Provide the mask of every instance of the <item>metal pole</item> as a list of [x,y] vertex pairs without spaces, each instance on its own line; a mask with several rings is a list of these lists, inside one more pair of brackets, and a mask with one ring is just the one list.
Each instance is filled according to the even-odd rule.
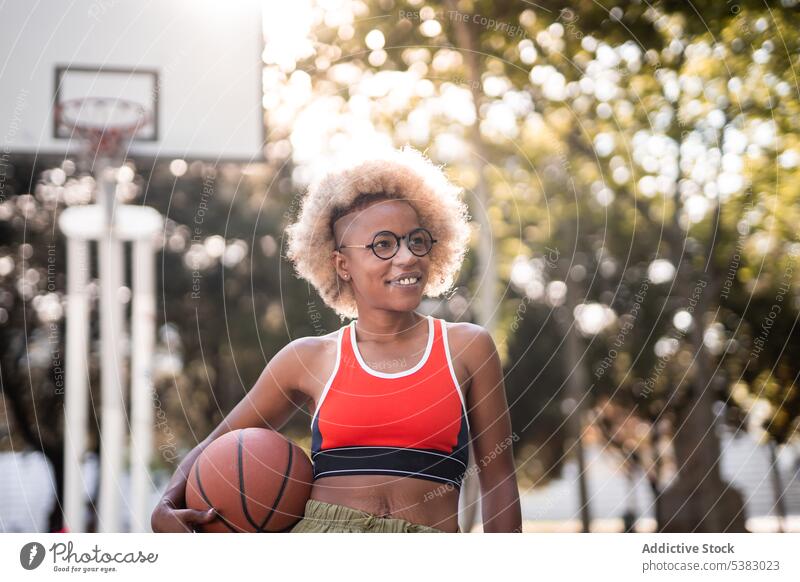
[[149,469],[153,440],[154,416],[152,402],[152,379],[151,370],[154,347],[155,323],[155,292],[153,247],[149,237],[134,241],[133,257],[132,354],[131,402],[132,412],[131,446],[132,507],[131,532],[150,532],[149,517],[153,509],[150,505],[152,489]]
[[117,296],[123,279],[123,242],[116,237],[112,220],[114,209],[115,180],[110,175],[111,169],[100,170],[101,201],[107,221],[105,233],[99,239],[101,354],[101,438],[99,521],[99,531],[104,532],[120,532],[120,510],[121,496],[119,480],[122,471],[125,449],[125,437],[124,386],[122,375],[123,365],[121,343],[124,337],[124,309]]
[[584,426],[583,417],[584,406],[583,401],[590,388],[585,367],[582,341],[578,334],[578,325],[574,318],[574,310],[581,299],[577,281],[572,280],[571,273],[567,273],[565,280],[567,287],[566,304],[561,308],[565,311],[566,340],[565,344],[567,369],[567,381],[566,392],[572,403],[567,422],[578,466],[578,476],[577,480],[582,532],[590,533],[591,517],[588,490],[585,457],[582,436]]
[[82,533],[86,530],[85,516],[86,507],[85,486],[82,471],[82,462],[87,446],[88,371],[89,301],[87,286],[89,266],[89,244],[87,240],[74,238],[67,235],[67,295],[65,392],[64,449],[64,513],[65,525],[70,532]]

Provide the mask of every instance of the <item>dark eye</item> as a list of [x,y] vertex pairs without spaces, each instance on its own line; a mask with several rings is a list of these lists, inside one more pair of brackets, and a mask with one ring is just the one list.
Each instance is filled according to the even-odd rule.
[[375,248],[384,249],[389,248],[393,245],[392,244],[388,239],[378,239],[374,244]]
[[430,238],[427,232],[421,230],[414,232],[410,233],[409,238],[409,244],[418,248],[427,248],[430,242]]

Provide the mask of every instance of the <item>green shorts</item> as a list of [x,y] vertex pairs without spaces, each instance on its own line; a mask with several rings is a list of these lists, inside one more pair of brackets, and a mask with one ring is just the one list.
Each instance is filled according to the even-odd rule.
[[308,499],[305,509],[305,516],[289,532],[294,533],[446,533],[441,530],[428,526],[412,523],[402,519],[394,518],[384,518],[359,510],[340,505],[331,504],[312,499]]

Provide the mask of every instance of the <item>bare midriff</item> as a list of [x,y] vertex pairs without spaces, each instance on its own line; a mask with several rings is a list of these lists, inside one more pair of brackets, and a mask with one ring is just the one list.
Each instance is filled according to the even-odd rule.
[[350,507],[381,517],[403,519],[409,522],[428,526],[448,532],[456,532],[458,528],[458,505],[459,491],[454,486],[423,479],[382,475],[359,475],[357,476],[335,476],[318,478],[313,484],[311,498],[322,502]]

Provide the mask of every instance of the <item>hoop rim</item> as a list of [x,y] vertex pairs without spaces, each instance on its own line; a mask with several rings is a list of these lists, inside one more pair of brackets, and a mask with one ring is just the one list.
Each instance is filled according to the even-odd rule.
[[[89,150],[111,152],[116,149],[121,142],[133,138],[140,128],[148,122],[150,115],[142,104],[131,100],[116,98],[90,97],[67,99],[57,104],[55,112],[56,125],[61,127],[89,141]],[[130,122],[121,122],[107,121],[103,123],[98,123],[82,120],[77,116],[70,116],[67,112],[68,108],[78,107],[78,111],[82,111],[86,103],[100,105],[107,103],[119,108],[134,112],[134,120]]]

